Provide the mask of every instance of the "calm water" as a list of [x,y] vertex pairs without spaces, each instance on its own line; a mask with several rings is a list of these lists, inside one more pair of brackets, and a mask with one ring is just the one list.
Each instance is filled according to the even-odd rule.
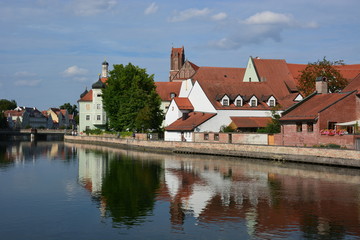
[[53,142],[39,142],[33,145],[29,142],[0,144],[0,239],[176,239],[360,239],[360,170],[289,164],[285,163],[203,156],[153,154],[101,147]]

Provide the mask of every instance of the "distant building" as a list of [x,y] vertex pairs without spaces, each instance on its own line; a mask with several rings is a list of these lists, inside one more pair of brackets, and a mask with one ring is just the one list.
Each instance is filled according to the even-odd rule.
[[102,89],[105,88],[105,84],[108,78],[108,64],[105,60],[102,64],[102,73],[99,77],[98,81],[96,81],[92,86],[92,88],[89,92],[87,89],[80,95],[80,99],[78,100],[79,108],[79,125],[78,132],[81,133],[88,129],[100,129],[104,130],[106,128],[107,120],[106,113],[103,108],[102,93]]
[[50,116],[53,122],[53,124],[52,128],[68,128],[72,126],[69,117],[69,115],[66,109],[52,108],[51,108],[47,110],[47,115]]
[[47,128],[48,124],[48,120],[47,116],[44,116],[42,112],[40,112],[37,108],[33,107],[18,107],[13,110],[8,110],[4,112],[4,114],[7,119],[8,124],[9,128],[13,129],[32,128]]

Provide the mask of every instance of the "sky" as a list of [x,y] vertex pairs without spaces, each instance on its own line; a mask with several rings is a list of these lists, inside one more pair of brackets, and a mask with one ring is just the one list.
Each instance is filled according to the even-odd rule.
[[289,63],[305,64],[325,58],[332,61],[342,60],[347,64],[360,64],[360,0],[328,0],[324,1],[310,0],[200,0],[196,1],[184,0],[175,2],[167,0],[152,1],[140,0],[136,1],[114,0],[0,0],[0,99],[15,100],[19,106],[35,107],[42,111],[52,107],[58,107],[64,103],[77,104],[80,95],[86,88],[91,90],[91,85],[97,81],[104,59],[109,63],[109,71],[116,64],[126,64],[131,63],[145,69],[149,75],[154,74],[154,81],[168,81],[171,48],[185,47],[185,58],[199,66],[234,67],[245,68],[249,57],[259,57],[265,59],[284,59]]

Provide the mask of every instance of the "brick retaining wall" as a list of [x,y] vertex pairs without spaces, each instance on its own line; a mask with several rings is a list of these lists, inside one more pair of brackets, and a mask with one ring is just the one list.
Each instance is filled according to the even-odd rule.
[[192,142],[151,141],[146,141],[131,139],[110,138],[94,136],[65,136],[65,141],[70,142],[75,142],[124,147],[149,150],[184,153],[205,154],[254,158],[279,161],[290,161],[308,163],[332,165],[337,166],[356,167],[360,167],[360,151],[349,150],[331,149],[312,148],[300,147],[275,146],[259,145],[248,145],[238,144],[216,143]]

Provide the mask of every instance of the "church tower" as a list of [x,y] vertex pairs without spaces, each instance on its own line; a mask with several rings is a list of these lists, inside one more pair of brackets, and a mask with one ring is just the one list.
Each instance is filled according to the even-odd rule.
[[173,78],[179,71],[182,67],[184,64],[185,60],[185,56],[184,47],[180,48],[172,48],[170,59],[170,75],[169,79],[171,82]]
[[101,78],[108,78],[108,67],[109,65],[107,61],[105,60],[102,64],[102,71]]

